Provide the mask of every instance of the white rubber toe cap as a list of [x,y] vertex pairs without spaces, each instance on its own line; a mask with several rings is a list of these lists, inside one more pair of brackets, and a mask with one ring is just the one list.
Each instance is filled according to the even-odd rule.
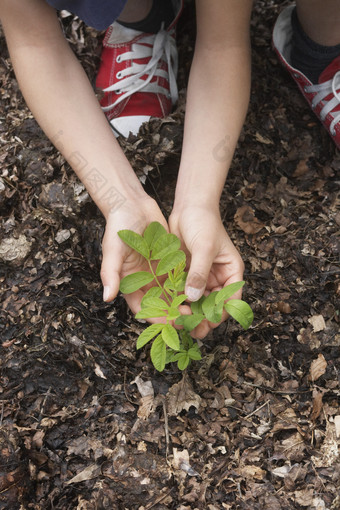
[[110,121],[111,126],[116,137],[120,136],[120,135],[126,138],[129,136],[130,132],[134,135],[137,134],[142,124],[150,120],[150,116],[127,116],[123,117],[119,117],[115,118]]

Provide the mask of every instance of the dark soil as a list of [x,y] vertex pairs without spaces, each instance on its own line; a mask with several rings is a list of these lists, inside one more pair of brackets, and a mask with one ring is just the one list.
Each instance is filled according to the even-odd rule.
[[[222,218],[246,265],[246,298],[256,314],[253,326],[245,333],[232,320],[222,325],[203,341],[204,361],[192,365],[184,377],[174,366],[161,374],[154,372],[147,349],[137,353],[134,342],[144,326],[133,318],[121,296],[112,304],[103,303],[99,272],[104,221],[79,181],[39,128],[21,97],[4,41],[1,35],[0,203],[1,215],[0,252],[1,317],[0,328],[0,509],[68,510],[121,509],[246,509],[253,510],[300,509],[335,510],[340,508],[339,311],[339,181],[340,155],[285,71],[281,68],[271,48],[271,30],[283,2],[256,0],[252,22],[253,80],[249,112],[221,201]],[[138,138],[121,143],[150,194],[155,197],[166,214],[170,213],[179,158],[184,111],[185,85],[192,56],[195,26],[192,3],[188,3],[179,27],[180,67],[180,103],[174,114],[165,120],[153,120]],[[101,36],[72,17],[63,17],[66,35],[92,80],[98,64]]]

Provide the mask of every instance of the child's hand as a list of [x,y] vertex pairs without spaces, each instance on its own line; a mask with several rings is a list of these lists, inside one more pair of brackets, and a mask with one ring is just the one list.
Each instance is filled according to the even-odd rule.
[[[244,263],[224,228],[218,210],[214,211],[203,206],[191,206],[183,210],[173,212],[169,220],[170,231],[178,236],[183,241],[183,248],[188,254],[190,265],[185,292],[191,301],[196,301],[203,295],[222,288],[226,285],[243,280]],[[195,329],[193,337],[203,338],[217,325],[204,321]],[[234,298],[241,298],[240,290]]]
[[[121,279],[127,275],[139,271],[148,271],[147,263],[143,257],[123,243],[117,234],[118,230],[129,229],[141,234],[151,222],[156,221],[160,222],[168,231],[168,225],[157,204],[153,199],[146,195],[142,199],[128,200],[116,211],[108,215],[105,232],[102,244],[103,258],[101,270],[101,277],[104,288],[103,299],[107,302],[112,301],[118,293]],[[144,293],[141,289],[124,297],[133,313],[137,313],[140,309],[140,303]]]

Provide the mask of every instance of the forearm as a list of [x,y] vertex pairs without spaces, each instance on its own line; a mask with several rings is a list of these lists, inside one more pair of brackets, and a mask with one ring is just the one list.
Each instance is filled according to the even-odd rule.
[[13,30],[5,28],[8,45],[15,72],[26,102],[43,130],[61,152],[86,186],[92,197],[106,217],[128,195],[145,195],[141,186],[132,169],[120,148],[100,107],[85,73],[61,33],[57,34],[58,29],[54,27],[55,35],[43,43],[21,44]]
[[181,163],[176,192],[175,204],[177,205],[192,199],[198,204],[202,202],[218,207],[219,200],[247,110],[250,86],[250,49],[241,47],[218,51],[206,50],[196,53],[192,66],[189,82],[183,148]]
[[197,38],[194,57],[189,78],[183,148],[175,201],[175,210],[190,202],[198,204],[203,203],[218,210],[219,200],[247,110],[250,88],[250,39],[249,30],[252,0],[216,0],[209,2],[196,0],[197,14]]

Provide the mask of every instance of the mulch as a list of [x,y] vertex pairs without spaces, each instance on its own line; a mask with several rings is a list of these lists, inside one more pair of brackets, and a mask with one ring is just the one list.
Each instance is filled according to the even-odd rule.
[[[245,298],[254,309],[255,321],[246,333],[230,319],[202,341],[203,362],[194,362],[184,374],[172,366],[160,374],[153,369],[147,348],[137,352],[134,344],[144,325],[133,317],[120,295],[112,304],[103,303],[99,272],[104,221],[80,182],[37,125],[20,94],[2,33],[0,37],[0,85],[1,89],[0,144],[0,204],[1,220],[0,243],[0,509],[19,510],[167,509],[332,510],[340,509],[340,437],[339,228],[340,224],[339,191],[340,154],[278,62],[271,46],[271,31],[279,10],[289,2],[256,0],[252,20],[253,67],[251,100],[247,117],[221,201],[221,215],[231,237],[245,261]],[[143,127],[139,136],[120,142],[149,193],[155,198],[167,216],[171,210],[181,145],[187,78],[193,51],[195,26],[192,1],[187,3],[179,28],[180,71],[179,76],[180,101],[172,115]],[[66,13],[62,19],[66,36],[92,81],[98,65],[101,35]]]

